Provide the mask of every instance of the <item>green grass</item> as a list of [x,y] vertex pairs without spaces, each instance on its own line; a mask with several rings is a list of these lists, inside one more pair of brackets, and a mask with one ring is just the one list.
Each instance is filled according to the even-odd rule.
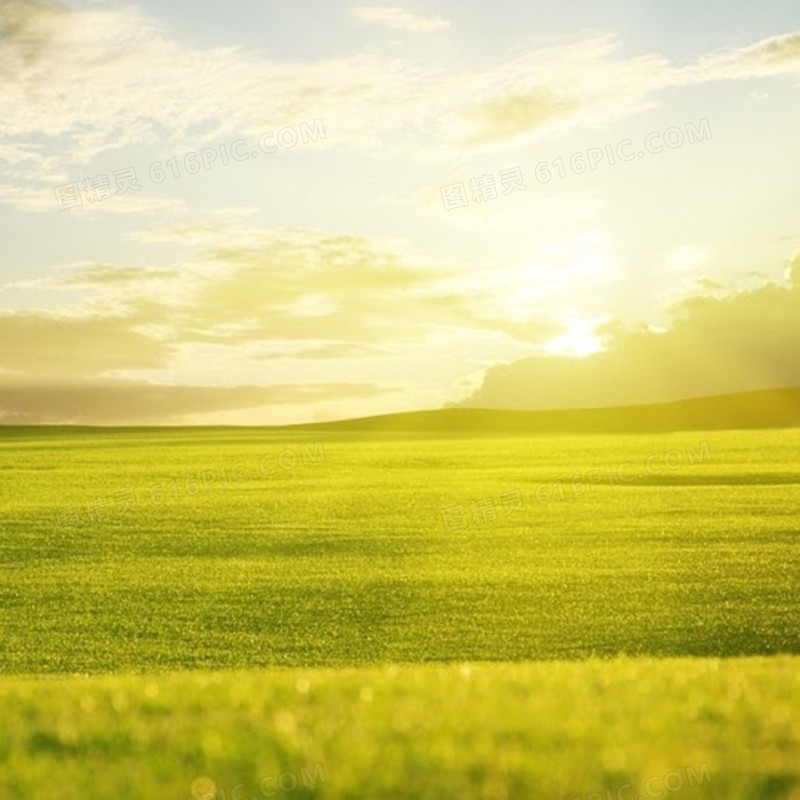
[[[361,665],[395,662],[487,660],[510,661],[623,654],[725,656],[800,652],[798,525],[800,431],[677,434],[653,436],[531,436],[488,439],[438,438],[388,434],[378,439],[332,432],[307,438],[323,440],[325,459],[240,483],[215,484],[191,497],[185,494],[185,476],[244,462],[240,475],[257,475],[260,457],[290,448],[299,453],[301,440],[278,433],[203,430],[175,432],[102,432],[17,435],[0,443],[3,466],[0,607],[0,669],[6,673]],[[599,484],[579,497],[572,494],[570,477],[631,461],[624,474],[639,474],[648,456],[699,448],[707,440],[711,459],[622,485]],[[55,526],[57,508],[130,489],[137,489],[142,508],[134,514],[72,529]],[[446,533],[440,509],[489,496],[495,499],[497,520]],[[177,478],[179,498],[152,505],[149,486]],[[528,510],[504,516],[499,495],[519,489]],[[536,504],[536,487],[550,483],[550,504]],[[551,482],[565,480],[565,500]]]
[[[499,435],[402,430],[361,432],[335,425],[320,429],[1,429],[0,437],[0,720],[0,798],[188,798],[193,779],[206,775],[254,800],[262,778],[322,763],[327,781],[276,797],[571,799],[630,783],[635,800],[647,778],[709,764],[711,783],[681,790],[681,797],[794,798],[799,796],[798,657],[800,650],[800,430],[706,431],[614,435],[512,431]],[[447,532],[440,511],[491,497],[497,518]],[[89,523],[85,503],[135,489],[139,510]],[[260,475],[259,461],[291,448],[300,459],[293,468]],[[57,527],[59,508],[85,506],[82,526]],[[505,515],[500,496],[518,489],[528,510]],[[677,449],[685,463],[665,469],[664,455]],[[231,468],[238,462],[243,482],[232,481]]]
[[[777,657],[746,659],[627,660],[479,665],[437,665],[337,670],[161,674],[156,676],[13,680],[0,683],[0,714],[15,721],[0,732],[0,800],[75,800],[86,798],[144,798],[186,800],[196,779],[209,778],[230,797],[232,788],[243,783],[239,798],[263,798],[260,785],[282,797],[433,799],[511,798],[567,800],[610,789],[627,800],[645,794],[645,786],[668,797],[740,800],[787,797],[800,786],[800,658]],[[284,793],[274,783],[286,771],[297,777],[298,789]],[[324,779],[302,781],[304,767],[310,777],[319,763]],[[704,782],[689,788],[689,775],[697,774]],[[679,795],[664,790],[684,783]]]

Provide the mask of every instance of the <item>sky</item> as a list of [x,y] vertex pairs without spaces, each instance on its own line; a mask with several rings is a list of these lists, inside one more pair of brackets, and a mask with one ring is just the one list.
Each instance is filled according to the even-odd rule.
[[284,424],[462,404],[482,407],[541,408],[628,404],[800,383],[796,354],[800,345],[800,4],[793,2],[575,2],[508,5],[458,1],[401,5],[279,0],[218,4],[0,0],[0,423],[163,424]]

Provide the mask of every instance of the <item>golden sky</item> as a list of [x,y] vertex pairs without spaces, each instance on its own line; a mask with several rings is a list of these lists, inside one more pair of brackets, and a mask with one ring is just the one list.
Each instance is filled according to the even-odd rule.
[[410,6],[250,1],[205,8],[189,3],[0,2],[0,228],[4,266],[0,284],[0,422],[281,424],[456,404],[525,408],[626,404],[800,383],[800,233],[797,213],[800,206],[800,6],[795,2],[735,3],[700,10],[688,2],[533,4],[520,8],[450,2]]

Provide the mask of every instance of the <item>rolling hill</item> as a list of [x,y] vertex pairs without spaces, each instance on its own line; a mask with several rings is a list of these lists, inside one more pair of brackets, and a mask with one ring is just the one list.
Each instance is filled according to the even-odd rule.
[[296,429],[319,430],[405,432],[428,432],[481,434],[514,433],[618,433],[663,432],[686,430],[721,430],[787,428],[800,426],[800,386],[774,390],[756,391],[691,399],[672,403],[604,408],[524,411],[488,409],[455,408],[390,414],[338,421],[289,426]]

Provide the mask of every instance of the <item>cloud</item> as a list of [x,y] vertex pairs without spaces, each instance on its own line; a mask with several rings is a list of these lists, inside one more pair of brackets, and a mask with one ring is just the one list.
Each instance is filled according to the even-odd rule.
[[135,321],[121,317],[89,316],[80,317],[27,311],[0,314],[0,370],[10,373],[29,375],[42,375],[61,374],[72,377],[102,373],[109,370],[136,369],[151,369],[168,366],[172,351],[170,346],[135,330]]
[[[334,343],[334,350],[372,348],[408,335],[409,325],[420,335],[442,326],[504,333],[524,341],[544,330],[554,329],[526,316],[510,321],[499,312],[488,313],[479,289],[463,292],[463,279],[455,268],[417,264],[363,237],[306,229],[271,229],[219,223],[211,225],[161,225],[137,231],[138,240],[181,243],[196,247],[194,262],[168,271],[125,268],[119,281],[142,289],[138,297],[129,285],[116,298],[132,313],[144,303],[162,302],[165,308],[148,312],[147,321],[174,322],[177,342],[235,345],[239,343],[311,342],[307,353],[322,353],[325,341]],[[60,286],[91,283],[113,286],[111,267],[86,267],[57,279]],[[174,286],[162,285],[169,275],[176,275]],[[156,293],[145,284],[160,281]]]
[[[411,330],[416,339],[443,327],[505,333],[523,340],[551,327],[530,318],[512,322],[481,311],[482,296],[469,297],[452,284],[454,271],[409,262],[361,237],[301,229],[264,232],[259,243],[246,247],[213,249],[206,254],[205,260],[227,267],[210,274],[198,288],[195,303],[185,308],[185,332],[194,340],[236,342],[275,339],[294,340],[347,341],[356,346],[388,345],[408,337]],[[210,319],[218,323],[212,330],[205,322]]]
[[[84,165],[105,152],[141,144],[172,148],[166,157],[207,145],[229,142],[244,132],[257,138],[260,134],[315,121],[319,117],[339,117],[345,132],[357,137],[360,124],[348,116],[365,102],[374,103],[401,72],[397,64],[370,56],[293,63],[263,58],[254,53],[231,47],[204,48],[181,43],[169,37],[157,23],[138,9],[105,7],[68,10],[38,2],[0,3],[0,91],[0,156],[9,164],[39,166],[26,172],[45,183],[57,163],[61,174],[71,165]],[[36,198],[22,197],[30,208]],[[328,146],[323,139],[314,146]]]
[[[692,66],[677,68],[659,54],[622,57],[619,43],[611,36],[590,36],[535,49],[474,68],[461,68],[445,61],[432,64],[370,52],[306,61],[279,60],[236,47],[202,47],[172,39],[158,23],[136,7],[89,6],[70,10],[53,5],[21,1],[0,3],[0,87],[0,166],[5,199],[29,210],[53,207],[52,187],[105,153],[143,145],[165,148],[164,158],[246,137],[251,144],[263,133],[323,120],[328,137],[308,145],[316,148],[347,147],[362,152],[405,155],[413,150],[417,159],[435,159],[458,148],[498,145],[521,136],[557,133],[572,125],[606,125],[655,103],[655,93],[675,85],[797,71],[797,34],[763,40],[736,51],[711,54]],[[361,18],[415,30],[441,29],[446,20],[418,16],[397,8],[366,6],[352,11]],[[160,210],[158,202],[128,196],[123,204],[107,200],[87,210],[101,214]],[[422,137],[428,144],[422,154],[416,144]]]
[[578,103],[572,99],[557,96],[546,89],[535,89],[521,93],[489,100],[477,108],[470,111],[469,115],[477,125],[478,132],[472,141],[483,143],[510,139],[533,131],[550,121],[567,118],[579,108]]
[[331,341],[321,342],[316,345],[307,341],[280,341],[275,348],[269,351],[261,350],[258,354],[252,355],[252,360],[258,363],[272,361],[280,359],[302,359],[321,360],[347,358],[357,358],[387,355],[387,351],[379,346],[342,341]]
[[52,45],[56,37],[59,23],[63,21],[67,12],[54,4],[21,0],[5,0],[0,11],[0,45],[12,46],[20,60],[27,63],[35,62],[48,47]]
[[464,406],[528,409],[594,407],[662,402],[697,396],[800,385],[800,256],[789,263],[789,287],[767,284],[752,291],[742,291],[723,297],[696,296],[677,305],[671,329],[661,333],[645,328],[629,329],[613,324],[600,331],[608,339],[606,350],[582,359],[549,356],[527,358],[488,370],[480,387],[464,402]]
[[[506,352],[520,352],[524,343],[555,334],[554,326],[529,316],[513,320],[486,310],[480,291],[460,292],[452,285],[459,271],[418,263],[362,237],[305,229],[248,229],[238,246],[224,222],[208,226],[158,226],[158,234],[172,241],[197,241],[198,228],[204,233],[192,260],[156,268],[106,263],[78,263],[55,269],[47,276],[8,286],[46,294],[49,309],[0,314],[0,373],[4,373],[8,419],[97,421],[103,424],[146,419],[169,420],[179,413],[177,402],[186,399],[185,414],[204,414],[285,403],[326,404],[331,408],[344,398],[376,396],[375,378],[384,386],[397,386],[430,368],[420,365],[419,348],[424,347],[429,358],[453,361],[454,346],[474,360],[471,343],[493,341]],[[233,374],[243,394],[200,391],[229,384]],[[80,292],[81,314],[60,311],[59,302],[74,304],[76,292]],[[159,386],[170,383],[169,403],[159,405]],[[296,394],[280,394],[275,388],[294,380]],[[141,414],[126,393],[144,398]]]
[[[32,212],[47,212],[58,211],[82,218],[104,216],[142,215],[146,214],[173,215],[186,211],[186,202],[175,198],[161,198],[133,195],[129,193],[122,195],[114,194],[100,201],[90,202],[81,200],[81,205],[70,205],[63,194],[60,202],[57,189],[60,194],[65,187],[73,185],[75,181],[68,180],[66,176],[60,176],[57,182],[51,185],[34,187],[5,183],[0,185],[0,203],[6,203],[16,208]],[[46,176],[40,174],[36,180],[45,180]],[[60,208],[60,203],[64,204],[64,208]]]
[[145,382],[119,380],[119,381],[12,383],[6,382],[0,389],[0,424],[83,424],[116,425],[188,423],[194,415],[288,404],[307,404],[345,397],[362,397],[383,393],[384,388],[368,384],[326,383],[297,386],[292,385],[215,387],[159,385]]
[[448,81],[447,97],[442,99],[449,136],[454,143],[462,147],[497,145],[523,137],[561,134],[574,125],[605,125],[654,104],[653,94],[674,81],[674,72],[668,61],[660,55],[646,55],[630,58],[619,58],[619,43],[613,36],[592,36],[529,50],[507,60]]
[[758,41],[753,44],[741,48],[728,50],[706,56],[696,65],[691,66],[682,71],[683,78],[689,82],[730,79],[746,79],[785,74],[800,74],[800,33],[794,32]]
[[23,285],[53,288],[72,287],[95,288],[113,286],[134,286],[156,281],[171,281],[180,277],[181,271],[175,268],[146,268],[135,266],[119,266],[111,264],[89,264],[61,270],[47,278],[18,285]]
[[440,17],[431,17],[414,14],[397,7],[369,6],[362,6],[351,9],[351,15],[361,21],[374,23],[391,29],[422,33],[435,32],[448,29],[450,25],[449,21]]

